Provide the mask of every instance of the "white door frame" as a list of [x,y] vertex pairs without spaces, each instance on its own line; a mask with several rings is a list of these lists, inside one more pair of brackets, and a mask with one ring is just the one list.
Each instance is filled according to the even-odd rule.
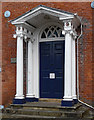
[[[41,34],[46,27],[50,25],[56,25],[60,27],[62,26],[58,23],[52,22],[50,22],[44,25],[40,28],[37,29],[34,33],[34,37],[35,41],[33,43],[33,62],[32,60],[33,64],[33,72],[34,86],[34,94],[36,98],[40,98],[40,92],[39,94],[40,90],[39,92],[40,87],[39,89],[40,85],[39,87],[40,78],[39,75],[40,77],[39,72],[40,74],[39,70],[40,70],[39,66],[40,62],[39,60],[40,56],[39,58],[40,55],[39,50],[39,42],[45,42],[49,40],[47,39],[40,39]],[[64,40],[63,36],[62,38],[56,38],[58,39],[55,38],[51,39],[51,41]]]

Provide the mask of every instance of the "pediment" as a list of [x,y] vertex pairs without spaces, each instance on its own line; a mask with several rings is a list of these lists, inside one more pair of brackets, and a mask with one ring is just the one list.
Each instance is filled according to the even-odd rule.
[[15,25],[23,24],[24,25],[30,27],[28,26],[32,27],[32,31],[33,30],[37,28],[46,23],[51,21],[61,23],[63,19],[64,20],[71,19],[73,20],[73,25],[76,21],[75,27],[77,27],[79,23],[80,23],[77,15],[73,13],[68,12],[58,9],[48,7],[43,5],[40,5],[36,7],[27,12],[20,16],[10,21],[8,21]]

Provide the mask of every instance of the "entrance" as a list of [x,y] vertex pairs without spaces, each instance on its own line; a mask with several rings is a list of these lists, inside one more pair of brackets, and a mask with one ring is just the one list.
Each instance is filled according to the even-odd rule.
[[65,41],[52,41],[50,42],[40,42],[40,98],[55,98],[62,99],[64,94],[64,57],[65,51],[64,53],[65,47]]
[[[35,98],[63,98],[62,103],[63,106],[71,106],[73,102],[74,99],[77,99],[76,90],[76,52],[75,41],[77,38],[77,30],[80,25],[81,27],[81,22],[78,15],[64,11],[40,5],[40,6],[37,7],[29,11],[15,19],[10,21],[11,23],[12,24],[16,26],[16,34],[13,34],[14,38],[17,38],[17,64],[16,85],[16,93],[14,101],[14,103],[24,103],[25,96],[30,101],[32,101],[34,97]],[[26,96],[23,91],[24,91],[24,72],[23,74],[24,65],[23,67],[24,57],[25,57],[23,52],[24,48],[23,44],[24,40],[27,44],[27,55],[26,68],[27,79],[26,80]],[[64,41],[62,40],[65,40],[65,44],[64,46]],[[65,58],[65,62],[64,64],[64,60]],[[65,45],[65,50],[64,48]]]

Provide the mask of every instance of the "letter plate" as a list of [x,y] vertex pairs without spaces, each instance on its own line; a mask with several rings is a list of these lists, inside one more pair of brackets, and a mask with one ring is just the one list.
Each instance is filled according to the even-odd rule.
[[55,79],[55,73],[50,73],[49,76],[50,79]]

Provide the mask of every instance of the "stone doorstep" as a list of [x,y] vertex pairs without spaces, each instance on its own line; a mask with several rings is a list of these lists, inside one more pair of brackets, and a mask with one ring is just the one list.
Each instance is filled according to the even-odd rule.
[[[24,108],[22,104],[20,108],[18,104],[18,107],[12,107],[16,105],[11,104],[13,105],[13,106],[9,108],[6,108],[6,110],[7,116],[11,116],[10,117],[14,116],[16,118],[18,116],[17,120],[19,117],[19,116],[24,118],[24,115],[27,119],[28,117],[26,116],[30,116],[29,117],[33,119],[31,120],[39,120],[37,119],[42,120],[48,119],[51,120],[60,120],[58,119],[63,120],[70,120],[72,117],[72,120],[77,120],[75,119],[80,120],[85,120],[86,117],[86,120],[94,120],[93,117],[86,115],[85,117],[85,114],[89,113],[86,111],[88,111],[87,107],[85,107],[80,105],[79,104],[77,108],[75,107],[73,107],[77,109],[74,109],[74,112],[72,107],[69,112],[68,107],[65,111],[64,107],[62,111],[62,109],[59,109],[59,111],[56,110],[58,110],[57,108],[60,107],[58,108],[62,107],[60,106],[57,107],[55,112],[54,110],[53,112],[52,107],[54,106],[47,107],[52,110],[44,109],[44,105],[43,108],[39,107],[41,106],[37,107],[35,107],[35,109],[31,106],[28,110],[28,106],[27,108]],[[26,104],[29,105],[30,107],[30,104]],[[40,108],[41,108],[41,109],[37,109]],[[35,102],[34,104],[36,104]],[[38,106],[38,104],[36,105]]]
[[86,117],[86,120],[90,119],[93,120],[94,120],[94,110],[92,111],[87,112],[90,114],[88,115],[87,113],[84,117],[83,120],[85,120]]
[[3,114],[2,119],[3,120],[20,120],[18,119],[23,120],[78,120],[78,118],[72,118],[68,117],[70,118],[66,117],[57,117],[47,116],[43,116],[29,115],[21,115],[17,114],[9,115]]
[[48,110],[50,111],[42,109],[41,110],[39,109],[31,109],[33,108],[29,109],[22,109],[24,108],[20,109],[15,108],[17,109],[7,108],[6,109],[6,113],[13,114],[17,114],[30,115],[46,116],[51,116],[55,117],[53,116],[58,117],[68,117],[72,118],[70,117],[75,118],[73,117],[82,118],[83,117],[87,109],[86,110],[84,109],[85,110],[75,111],[54,111]]
[[[82,118],[85,119],[83,118],[88,118],[88,120],[94,120],[92,119],[93,117],[88,116],[88,108],[79,103],[74,105],[73,107],[64,107],[60,106],[60,103],[52,102],[48,103],[50,102],[32,102],[34,103],[18,104],[11,104],[9,108],[6,108],[6,111],[7,115],[14,116],[18,115],[19,117],[19,115],[24,117],[25,116],[30,116],[32,119],[33,120],[33,119],[34,116],[36,116],[36,118],[34,118],[34,120],[37,120],[39,116],[39,120],[42,120],[43,118],[43,116],[48,119],[51,120],[51,119],[54,120],[52,119],[58,120],[62,118],[62,120],[70,120],[72,117],[72,120],[76,120],[77,117],[78,119],[77,120],[81,120]],[[85,116],[87,117],[84,117]]]
[[69,107],[64,107],[60,105],[62,104],[54,102],[47,103],[49,102],[31,102],[33,103],[19,104],[12,104],[10,105],[12,109],[13,108],[25,108],[23,109],[27,108],[25,109],[29,108],[28,109],[32,108],[37,109],[47,109],[58,110],[56,109],[61,110],[66,110],[70,111],[71,110],[75,110],[79,108],[79,107],[83,105],[79,103],[74,105],[75,106]]
[[47,116],[41,116],[31,115],[33,116],[29,115],[23,115],[15,114],[11,115],[7,114],[9,115],[3,114],[2,119],[0,120],[20,120],[18,119],[23,120],[94,120],[94,118],[88,117],[89,118],[84,118],[80,119],[75,117],[74,118],[66,117],[55,117],[49,116],[51,117]]
[[[71,118],[76,117],[77,117],[81,118],[84,113],[84,111],[80,112],[68,112],[64,111],[66,112],[62,111],[64,112],[58,111],[53,111],[55,112],[51,111],[45,111],[41,110],[40,112],[40,110],[36,111],[37,110],[33,111],[33,115],[34,114],[36,115],[37,112],[37,115],[45,116],[49,116],[58,117],[71,117],[69,118],[73,117]],[[24,111],[23,114],[27,112],[28,111]],[[30,110],[29,112],[31,112]],[[36,113],[34,113],[34,112],[35,112]]]
[[94,120],[94,115],[93,117],[90,113],[89,116],[87,113],[83,118],[82,120]]
[[82,115],[83,117],[84,111],[80,112],[82,111],[78,112],[72,112],[62,111],[64,112],[58,111],[50,111],[44,110],[40,110],[28,109],[30,110],[26,109],[28,110],[24,109],[26,110],[22,109],[18,109],[12,110],[10,108],[5,110],[7,111],[5,112],[12,114],[19,114],[32,115],[36,115],[45,116],[49,116],[62,117],[80,117],[81,119]]
[[90,112],[91,116],[94,117],[94,110],[93,110],[91,111]]
[[48,98],[50,99],[46,98],[39,98],[39,102],[54,102],[62,104],[61,103],[62,99],[54,99]]

